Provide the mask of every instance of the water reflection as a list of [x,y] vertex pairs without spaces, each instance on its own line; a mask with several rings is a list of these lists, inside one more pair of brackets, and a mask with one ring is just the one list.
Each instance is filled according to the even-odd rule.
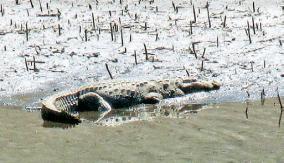
[[[145,120],[150,121],[158,117],[169,118],[188,118],[191,114],[198,113],[202,109],[205,104],[194,104],[172,105],[168,105],[163,104],[155,105],[146,105],[142,104],[144,105],[140,105],[128,108],[118,109],[114,109],[109,113],[100,121],[96,123],[97,125],[108,126],[115,126],[136,121],[140,121]],[[79,112],[80,117],[83,122],[88,122],[95,123],[100,116],[102,112],[90,111],[85,111],[83,112]],[[74,127],[75,125],[45,121],[44,120],[43,127],[55,128],[53,127],[67,128]]]
[[[113,110],[98,123],[98,125],[109,126],[121,125],[122,124],[131,122],[135,121],[148,120],[148,121],[153,120],[153,119],[158,117],[171,118],[188,118],[190,114],[196,113],[202,109],[204,105],[204,104],[189,104],[187,105],[179,105],[181,106],[173,105],[141,105],[125,109],[117,109]],[[83,112],[79,114],[81,118],[84,119],[91,121],[95,121],[97,119],[91,119],[94,117],[98,118],[98,114],[95,112]]]

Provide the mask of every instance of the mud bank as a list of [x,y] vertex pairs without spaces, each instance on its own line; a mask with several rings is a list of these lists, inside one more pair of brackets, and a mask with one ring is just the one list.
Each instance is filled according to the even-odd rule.
[[[267,96],[275,96],[275,89],[279,86],[280,94],[284,92],[283,76],[284,71],[283,36],[284,36],[282,2],[278,0],[272,1],[264,0],[254,1],[219,0],[209,1],[208,9],[210,21],[209,25],[206,1],[185,1],[181,0],[167,1],[162,0],[152,1],[114,1],[110,0],[98,1],[79,1],[75,0],[65,1],[56,1],[42,0],[33,2],[33,8],[28,0],[20,0],[18,4],[13,1],[5,1],[1,2],[2,9],[0,15],[0,53],[1,66],[0,81],[0,96],[5,97],[36,92],[40,94],[39,99],[60,90],[71,89],[80,85],[110,78],[104,65],[107,63],[114,78],[135,79],[140,79],[164,78],[189,75],[202,80],[217,80],[223,83],[223,87],[217,94],[209,95],[200,94],[196,95],[196,99],[203,97],[210,99],[219,98],[219,101],[243,101],[246,97],[246,91],[249,91],[254,99],[258,99],[260,92],[264,88]],[[250,31],[251,42],[250,44],[248,31]],[[136,50],[137,66],[134,56]],[[145,49],[147,49],[148,58]]]

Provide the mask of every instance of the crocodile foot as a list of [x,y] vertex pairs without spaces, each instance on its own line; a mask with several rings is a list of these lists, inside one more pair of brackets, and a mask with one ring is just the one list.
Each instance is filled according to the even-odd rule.
[[84,111],[89,110],[103,112],[100,116],[96,121],[97,122],[98,122],[106,116],[112,109],[109,103],[102,98],[104,97],[102,97],[96,93],[92,92],[85,94],[79,97],[78,104],[78,111]]

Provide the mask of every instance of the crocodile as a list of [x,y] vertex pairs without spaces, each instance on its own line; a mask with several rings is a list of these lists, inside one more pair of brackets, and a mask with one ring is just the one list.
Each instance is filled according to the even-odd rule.
[[216,90],[220,88],[220,83],[215,81],[197,81],[196,79],[189,77],[179,77],[172,79],[151,80],[139,81],[115,80],[102,81],[92,85],[84,86],[74,90],[57,93],[54,95],[50,96],[43,100],[42,105],[41,113],[43,120],[77,124],[81,122],[78,112],[83,111],[98,111],[102,112],[101,116],[98,118],[97,122],[99,121],[114,108],[124,108],[139,104],[154,104],[160,102],[162,99],[178,97],[194,92]]

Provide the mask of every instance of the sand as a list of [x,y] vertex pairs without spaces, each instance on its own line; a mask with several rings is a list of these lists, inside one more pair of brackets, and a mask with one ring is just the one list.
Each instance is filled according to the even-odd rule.
[[[122,0],[120,5],[120,0],[101,0],[97,1],[81,0],[58,1],[42,0],[33,2],[34,8],[32,8],[29,0],[20,0],[18,5],[13,1],[6,1],[0,2],[4,11],[3,16],[0,12],[0,58],[1,62],[0,85],[0,95],[5,97],[12,95],[32,93],[40,93],[45,94],[38,99],[54,93],[53,90],[69,90],[85,84],[95,83],[110,78],[105,66],[107,64],[114,78],[125,79],[142,79],[173,78],[177,76],[187,76],[187,74],[200,80],[216,80],[224,84],[218,94],[219,101],[241,101],[246,95],[246,91],[250,91],[255,99],[259,99],[260,91],[264,88],[268,97],[275,96],[275,90],[277,86],[282,95],[284,90],[283,85],[284,61],[283,48],[280,44],[284,40],[282,0],[263,0],[255,1],[255,11],[253,11],[253,0],[244,1],[232,0],[208,0],[211,22],[211,29],[207,18],[206,1],[189,0],[176,0],[172,1],[160,0],[150,1]],[[36,63],[36,71],[32,70],[35,66],[28,62],[28,72],[24,60],[33,61],[33,57],[41,63]],[[110,25],[117,25],[118,32],[114,32],[114,41],[111,40]],[[193,23],[193,34],[190,33],[190,21],[194,21],[193,4],[196,11],[196,23]],[[246,33],[248,21],[250,25],[252,43],[250,44]],[[150,60],[146,60],[144,45],[145,43]],[[51,15],[43,17],[40,15],[56,14],[60,12],[60,18]],[[135,64],[134,51],[136,51],[138,64]],[[28,27],[28,42],[26,38],[26,22]],[[254,19],[255,35],[253,31],[252,18]],[[121,28],[124,40],[122,46],[121,33]],[[222,25],[226,16],[226,27]],[[87,41],[85,41],[85,30],[87,30]],[[173,6],[178,7],[178,13],[174,10]],[[193,52],[193,43],[197,58]],[[206,51],[204,57],[202,57],[205,47]],[[94,25],[93,27],[92,13],[94,17]],[[200,70],[203,61],[203,71]],[[41,11],[39,1],[43,9]],[[61,31],[59,36],[59,24]],[[145,22],[147,26],[145,31]]]

